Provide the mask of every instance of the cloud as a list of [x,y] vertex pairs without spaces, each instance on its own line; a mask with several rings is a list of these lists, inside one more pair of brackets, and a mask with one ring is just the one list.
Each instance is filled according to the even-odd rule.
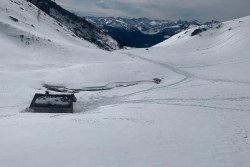
[[229,20],[245,16],[250,15],[250,9],[249,11],[250,1],[248,0],[211,0],[207,1],[201,0],[125,0],[62,0],[55,1],[63,7],[80,15],[86,16],[109,17],[109,16],[116,17],[136,18],[141,17],[147,17],[152,19],[173,20],[193,20],[208,21],[212,19],[222,21]]

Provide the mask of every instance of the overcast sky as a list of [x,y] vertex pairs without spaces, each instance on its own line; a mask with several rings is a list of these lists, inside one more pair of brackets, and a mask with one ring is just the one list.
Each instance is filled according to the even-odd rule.
[[250,0],[56,0],[57,3],[63,7],[82,16],[88,16],[107,17],[111,16],[114,17],[137,18],[142,17],[146,17],[151,19],[168,20],[192,20],[207,21],[214,20],[223,21],[230,20],[250,15]]

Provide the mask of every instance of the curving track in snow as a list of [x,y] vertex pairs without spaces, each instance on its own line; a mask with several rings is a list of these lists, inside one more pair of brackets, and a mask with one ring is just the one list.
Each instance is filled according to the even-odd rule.
[[224,78],[220,78],[204,76],[196,75],[191,73],[184,70],[182,70],[173,66],[168,63],[163,63],[153,60],[140,56],[130,53],[120,52],[118,53],[122,53],[131,57],[135,57],[144,61],[149,62],[161,67],[166,68],[178,74],[185,76],[187,79],[190,78],[198,79],[203,80],[217,82],[238,83],[236,84],[250,84],[250,81],[246,80],[233,80]]

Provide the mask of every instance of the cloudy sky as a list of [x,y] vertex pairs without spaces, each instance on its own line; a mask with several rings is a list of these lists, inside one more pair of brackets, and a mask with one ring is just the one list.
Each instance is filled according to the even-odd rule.
[[56,0],[56,2],[65,8],[82,16],[88,16],[107,17],[111,16],[114,17],[137,18],[142,17],[146,17],[151,19],[170,20],[191,20],[208,21],[213,20],[224,21],[238,18],[250,15],[250,0]]

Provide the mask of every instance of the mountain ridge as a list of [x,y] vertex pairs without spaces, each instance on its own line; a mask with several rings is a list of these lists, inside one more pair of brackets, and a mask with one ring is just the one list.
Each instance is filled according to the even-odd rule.
[[197,26],[204,24],[208,24],[219,23],[213,20],[210,22],[202,23],[196,20],[190,21],[184,21],[180,20],[176,21],[162,20],[151,20],[147,18],[129,19],[124,18],[120,17],[114,18],[116,17],[84,17],[89,21],[101,28],[107,31],[108,34],[116,40],[126,44],[130,46],[135,47],[141,48],[154,46],[154,45],[159,43],[180,32],[190,27]]

